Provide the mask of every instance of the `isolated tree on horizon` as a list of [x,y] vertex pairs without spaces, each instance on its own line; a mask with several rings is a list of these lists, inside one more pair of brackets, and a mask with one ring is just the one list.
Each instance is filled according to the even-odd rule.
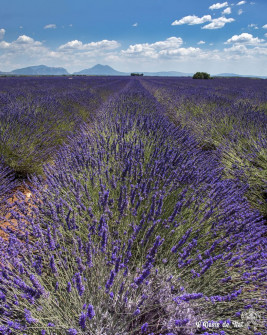
[[193,75],[193,79],[211,79],[210,74],[209,74],[205,72],[197,72]]

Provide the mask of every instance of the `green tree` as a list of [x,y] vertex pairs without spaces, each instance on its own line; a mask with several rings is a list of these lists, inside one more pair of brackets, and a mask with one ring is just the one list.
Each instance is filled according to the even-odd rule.
[[205,72],[197,72],[193,75],[193,79],[211,79],[210,74],[209,74]]

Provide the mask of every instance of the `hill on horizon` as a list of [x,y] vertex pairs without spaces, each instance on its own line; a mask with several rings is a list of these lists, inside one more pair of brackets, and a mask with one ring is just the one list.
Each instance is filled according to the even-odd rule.
[[67,75],[69,74],[67,70],[61,67],[50,67],[43,65],[39,65],[37,66],[33,66],[17,69],[14,70],[10,72],[11,74],[22,75]]
[[[84,69],[78,72],[70,73],[64,68],[60,67],[49,67],[45,65],[31,66],[23,68],[17,69],[7,72],[0,71],[0,75],[53,75],[83,75],[106,76],[129,76],[130,73],[118,71],[107,65],[96,64],[96,65],[90,68]],[[192,77],[194,73],[187,73],[175,71],[169,71],[149,72],[131,71],[137,73],[142,73],[146,76],[155,76],[178,77]],[[243,75],[236,74],[232,73],[221,73],[219,74],[212,74],[212,76],[219,77],[244,77],[259,78],[266,79],[267,76]]]
[[129,73],[126,73],[118,71],[114,69],[108,65],[104,65],[98,64],[94,66],[93,67],[82,70],[78,72],[75,72],[72,74],[77,75],[125,75],[129,75]]

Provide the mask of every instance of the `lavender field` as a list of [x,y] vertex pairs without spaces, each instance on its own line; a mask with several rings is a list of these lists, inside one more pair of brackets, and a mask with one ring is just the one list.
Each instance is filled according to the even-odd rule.
[[247,334],[262,335],[267,332],[266,269],[267,169],[267,81],[244,78],[217,78],[210,80],[194,80],[189,78],[127,77],[64,77],[20,77],[0,78],[0,334],[133,335]]

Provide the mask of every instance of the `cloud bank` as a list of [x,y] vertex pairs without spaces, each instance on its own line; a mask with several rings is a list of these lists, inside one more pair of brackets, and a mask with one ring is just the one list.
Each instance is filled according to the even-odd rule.
[[[98,41],[91,41],[87,43],[80,40],[72,40],[52,49],[46,46],[44,42],[39,41],[27,35],[21,35],[16,39],[12,41],[6,41],[2,39],[0,42],[0,57],[1,71],[9,71],[16,68],[33,65],[45,64],[49,66],[59,66],[67,68],[71,72],[77,71],[87,67],[92,66],[98,63],[109,64],[119,70],[124,71],[139,70],[137,71],[174,70],[188,72],[196,71],[200,68],[211,73],[213,67],[217,71],[212,73],[227,72],[236,72],[241,73],[250,68],[253,74],[257,74],[257,68],[260,75],[262,73],[262,69],[266,63],[267,51],[267,45],[266,41],[258,37],[248,33],[241,34],[233,35],[225,39],[225,48],[220,50],[215,48],[210,49],[211,43],[207,43],[203,40],[196,42],[197,46],[187,45],[181,37],[177,36],[173,36],[151,43],[139,43],[121,46],[119,41],[106,39]],[[209,23],[216,25],[209,29],[216,29],[215,26],[224,24],[226,19],[219,18],[219,21],[213,20]],[[230,66],[234,66],[232,70]]]

